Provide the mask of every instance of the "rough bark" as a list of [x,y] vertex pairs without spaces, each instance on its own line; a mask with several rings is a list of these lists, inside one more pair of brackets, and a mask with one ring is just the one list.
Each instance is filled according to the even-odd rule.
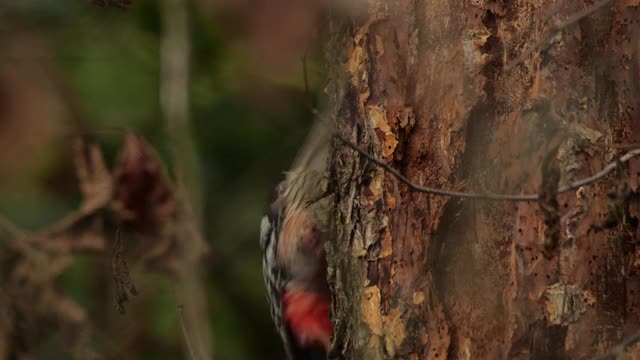
[[[406,185],[337,141],[331,176],[337,203],[337,237],[328,247],[335,331],[332,357],[350,359],[588,358],[605,352],[639,330],[640,253],[638,184],[640,164],[637,160],[598,183],[558,197],[558,210],[551,204],[461,200],[410,191]],[[638,1],[616,1],[567,28],[549,46],[533,53],[507,73],[503,67],[546,36],[555,22],[588,7],[593,2],[526,0],[512,1],[370,0],[366,15],[335,26],[328,57],[337,62],[329,88],[331,111],[340,133],[378,158],[385,160],[416,184],[436,188],[505,193],[538,193],[554,174],[541,168],[560,170],[560,184],[594,174],[622,153],[615,145],[640,143],[638,36]]]

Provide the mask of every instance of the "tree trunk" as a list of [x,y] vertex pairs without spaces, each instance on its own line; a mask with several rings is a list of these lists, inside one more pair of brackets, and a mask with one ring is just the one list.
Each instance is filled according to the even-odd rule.
[[[550,186],[543,202],[467,200],[417,192],[374,163],[337,140],[331,175],[337,203],[337,238],[328,245],[329,277],[334,295],[333,312],[335,331],[332,357],[348,359],[588,358],[607,352],[640,329],[640,238],[638,229],[640,161],[633,160],[599,182],[559,195],[554,206],[554,174],[560,177],[560,185],[595,174],[625,152],[618,145],[640,143],[639,44],[638,1],[614,1],[571,25],[560,22],[589,7],[592,1],[559,2],[538,0],[515,1],[369,0],[367,15],[334,27],[327,56],[337,62],[330,87],[330,111],[341,134],[418,185],[434,188],[490,193],[535,194]],[[548,47],[542,40],[558,27],[565,27]],[[537,49],[520,61],[513,60],[535,45]]]

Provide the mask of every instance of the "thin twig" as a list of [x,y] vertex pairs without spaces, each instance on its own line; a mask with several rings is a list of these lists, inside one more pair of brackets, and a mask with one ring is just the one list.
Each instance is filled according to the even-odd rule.
[[[539,194],[523,194],[519,195],[492,193],[479,193],[437,189],[414,184],[413,182],[383,161],[376,158],[350,141],[333,129],[329,120],[325,118],[321,112],[316,108],[312,106],[310,111],[329,131],[334,137],[338,139],[350,148],[374,163],[398,179],[414,191],[431,194],[445,196],[468,199],[476,199],[502,201],[524,202],[539,201],[540,197]],[[606,176],[614,170],[621,164],[625,163],[635,157],[640,155],[640,147],[636,147],[628,152],[617,160],[609,164],[599,172],[589,177],[572,182],[558,188],[557,194],[569,192],[598,181]],[[557,25],[558,29],[562,29],[592,13],[612,0],[603,0],[591,7],[573,15],[563,23]],[[303,72],[306,84],[307,75],[306,60],[303,56]]]
[[[357,152],[383,169],[394,176],[414,191],[437,195],[461,198],[506,201],[524,202],[539,201],[539,194],[524,194],[520,195],[489,193],[479,193],[445,190],[426,187],[414,184],[406,177],[383,161],[376,158],[347,139],[341,135],[334,132],[334,136],[341,141],[348,147]],[[618,162],[625,163],[635,157],[640,155],[640,148],[630,151],[620,158],[620,159],[609,164],[599,172],[592,176],[572,182],[568,184],[558,188],[558,194],[572,191],[600,180],[613,171],[616,167]]]
[[640,155],[640,148],[636,148],[628,152],[617,160],[610,163],[604,168],[599,172],[594,175],[571,183],[559,188],[558,192],[563,193],[571,191],[590,184],[595,182],[603,178],[610,173],[615,170],[619,163],[621,164],[626,163],[633,158]]
[[364,151],[341,135],[336,133],[334,136],[344,143],[348,147],[357,152],[383,169],[394,176],[414,191],[437,195],[462,198],[497,200],[524,201],[538,201],[538,195],[511,195],[487,193],[472,193],[456,191],[445,190],[426,187],[414,184],[410,180],[383,161],[376,158]]
[[564,21],[560,22],[554,22],[544,37],[507,64],[504,68],[504,72],[509,72],[533,53],[544,49],[550,45],[551,41],[556,35],[569,26],[590,15],[594,12],[613,1],[614,0],[600,0],[589,7],[572,15]]
[[184,305],[180,303],[177,307],[178,312],[179,316],[179,320],[181,328],[185,342],[185,346],[186,346],[190,355],[190,359],[193,360],[197,360],[197,358],[195,352],[191,343],[191,339],[189,335],[188,330],[185,324],[184,311]]

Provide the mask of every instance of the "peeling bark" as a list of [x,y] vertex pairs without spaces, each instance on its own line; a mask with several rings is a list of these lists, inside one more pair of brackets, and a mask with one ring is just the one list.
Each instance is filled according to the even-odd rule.
[[[333,312],[335,331],[332,357],[350,359],[588,358],[603,353],[639,330],[640,212],[640,161],[636,160],[599,183],[558,197],[560,235],[545,257],[545,218],[538,204],[455,199],[416,192],[337,142],[331,176],[336,197],[337,238],[328,245],[329,277],[334,295]],[[416,184],[435,188],[507,193],[536,193],[541,191],[543,162],[553,150],[561,172],[560,183],[594,174],[622,153],[616,145],[640,143],[640,103],[639,13],[637,1],[616,1],[564,30],[550,46],[527,57],[510,72],[503,71],[504,66],[549,33],[554,19],[563,19],[589,6],[587,1],[404,1],[370,0],[367,14],[335,28],[327,56],[337,62],[328,91],[339,133],[391,165]]]

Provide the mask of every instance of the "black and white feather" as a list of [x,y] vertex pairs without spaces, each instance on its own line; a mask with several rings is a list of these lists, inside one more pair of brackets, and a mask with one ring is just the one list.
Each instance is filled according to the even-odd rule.
[[[272,211],[275,209],[270,209],[267,214],[262,217],[260,229],[260,243],[262,251],[262,266],[264,283],[267,290],[267,297],[270,307],[270,313],[273,321],[280,334],[284,342],[288,341],[287,337],[286,328],[283,323],[282,312],[282,305],[281,301],[285,285],[287,280],[284,269],[279,266],[277,259],[278,237],[280,234],[282,219],[281,220],[282,211]],[[285,342],[285,349],[290,349]]]
[[[274,192],[266,214],[262,218],[260,226],[260,244],[263,254],[262,258],[263,276],[268,295],[271,316],[283,340],[289,359],[296,358],[296,344],[291,338],[290,331],[284,322],[282,299],[287,288],[292,282],[308,281],[301,278],[302,269],[307,268],[318,260],[307,261],[304,257],[291,255],[287,257],[278,254],[278,249],[284,245],[284,249],[290,249],[298,244],[294,241],[284,241],[283,238],[291,239],[291,236],[283,235],[283,230],[292,226],[285,226],[285,221],[301,211],[312,214],[312,224],[325,230],[327,221],[326,210],[328,202],[322,200],[309,206],[308,201],[322,194],[326,186],[324,175],[327,166],[328,150],[330,141],[329,133],[324,124],[317,122],[309,134],[303,147],[294,161],[292,169],[285,173],[285,178],[276,188]],[[291,230],[295,233],[299,228]]]

